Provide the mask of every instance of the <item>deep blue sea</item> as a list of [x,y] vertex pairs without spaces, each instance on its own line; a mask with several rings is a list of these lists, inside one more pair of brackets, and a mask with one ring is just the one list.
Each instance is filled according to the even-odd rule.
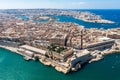
[[[74,10],[77,11],[85,11],[93,13],[97,15],[99,15],[104,19],[110,20],[115,22],[115,24],[111,24],[97,23],[84,22],[84,21],[76,19],[72,17],[68,16],[51,16],[51,17],[60,19],[55,22],[73,22],[83,26],[85,26],[85,28],[102,28],[106,29],[120,27],[120,9],[114,9],[116,10],[109,9],[107,10]],[[23,19],[24,20],[28,20],[30,19],[26,16],[18,16],[18,17]],[[47,22],[47,20],[34,20],[34,22]]]
[[[115,24],[110,24],[96,23],[85,22],[81,20],[79,20],[69,16],[53,16],[54,18],[58,18],[59,20],[57,21],[64,22],[73,22],[78,24],[81,25],[85,26],[85,28],[102,28],[106,29],[120,27],[120,10],[82,10],[82,11],[86,11],[88,11],[97,15],[99,15],[104,19],[110,20],[115,22]],[[80,9],[76,11],[81,11]]]
[[[106,56],[105,57],[104,59],[97,62],[91,63],[92,64],[87,64],[85,67],[80,70],[76,72],[72,72],[66,75],[55,70],[55,69],[51,67],[45,66],[39,62],[37,61],[25,61],[22,56],[19,55],[10,51],[0,48],[0,80],[120,80],[120,53],[111,54]],[[60,21],[64,22],[75,22],[81,25],[83,25],[88,28],[92,28],[94,27],[98,28],[102,28],[104,27],[105,29],[117,27],[120,27],[120,10],[90,10],[90,12],[92,12],[96,14],[103,16],[101,17],[103,18],[114,21],[117,23],[115,24],[103,24],[89,23],[74,19],[70,17],[60,16],[56,16],[60,18]]]

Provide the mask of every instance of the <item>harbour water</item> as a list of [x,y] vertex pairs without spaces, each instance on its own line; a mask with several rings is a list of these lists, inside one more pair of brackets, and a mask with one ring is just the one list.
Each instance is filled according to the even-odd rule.
[[[54,68],[46,66],[37,61],[25,61],[22,56],[19,55],[10,51],[0,48],[0,80],[120,80],[120,75],[119,77],[120,71],[120,53],[112,54],[105,56],[105,58],[104,59],[97,62],[91,63],[92,64],[87,64],[84,68],[76,72],[72,72],[68,74],[64,75],[64,74],[57,71]],[[94,27],[99,28],[109,29],[108,28],[120,27],[120,10],[101,10],[103,11],[97,10],[91,10],[91,12],[95,13],[102,16],[102,18],[103,18],[117,22],[114,24],[104,24],[92,23],[84,22],[79,20],[73,19],[75,18],[67,17],[57,16],[61,22],[75,22],[75,21],[84,26],[88,28]],[[72,21],[67,21],[70,20]]]
[[[76,19],[72,17],[68,16],[50,16],[52,17],[58,19],[54,21],[59,22],[73,22],[78,24],[81,25],[85,26],[85,28],[102,28],[106,29],[120,27],[120,15],[119,17],[120,13],[120,9],[112,10],[113,9],[105,10],[101,10],[103,9],[99,10],[77,10],[80,11],[88,11],[92,13],[94,13],[98,15],[99,15],[104,19],[110,20],[115,22],[115,24],[111,24],[97,23],[84,22],[84,21]],[[23,19],[24,20],[28,20],[30,19],[26,16],[18,16],[18,17]],[[32,21],[39,22],[37,21],[42,22],[47,22],[47,20],[34,20]]]
[[17,17],[22,19],[26,21],[30,19],[26,16],[24,15],[21,16],[17,16]]
[[111,24],[97,23],[84,22],[84,21],[76,19],[72,17],[68,16],[53,16],[54,18],[58,18],[59,19],[58,22],[73,22],[78,24],[81,25],[85,26],[85,28],[101,28],[106,29],[120,27],[120,15],[119,17],[120,13],[120,10],[81,10],[84,11],[88,11],[95,14],[99,15],[104,19],[110,20],[115,22],[115,24]]

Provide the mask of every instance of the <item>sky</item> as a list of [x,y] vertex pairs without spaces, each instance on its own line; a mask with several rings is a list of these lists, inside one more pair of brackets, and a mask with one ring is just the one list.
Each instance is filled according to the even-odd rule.
[[20,9],[35,8],[45,8],[60,9],[120,9],[120,0],[1,0],[0,3],[0,9]]

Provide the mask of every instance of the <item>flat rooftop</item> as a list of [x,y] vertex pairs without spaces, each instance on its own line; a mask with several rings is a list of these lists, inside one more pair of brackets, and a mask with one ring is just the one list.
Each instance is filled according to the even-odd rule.
[[90,52],[89,51],[85,49],[86,50],[81,50],[76,53],[77,58],[78,57],[81,57],[85,55],[90,54]]
[[75,57],[75,56],[71,58],[71,60],[75,60],[76,58],[77,57],[77,58],[90,54],[90,52],[86,49],[82,50],[80,50],[76,52],[73,53],[77,56]]
[[51,36],[52,40],[54,38],[61,39],[65,39],[68,34],[63,32],[55,32],[53,33],[52,34],[52,38]]
[[25,49],[32,51],[33,52],[39,53],[45,55],[46,51],[41,49],[37,48],[27,45],[23,45],[19,47]]

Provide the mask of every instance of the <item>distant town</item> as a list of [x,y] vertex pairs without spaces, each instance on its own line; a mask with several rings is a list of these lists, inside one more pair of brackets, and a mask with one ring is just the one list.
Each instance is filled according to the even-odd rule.
[[68,73],[72,71],[77,71],[87,63],[89,63],[100,60],[100,59],[104,58],[104,54],[105,55],[116,52],[120,52],[120,28],[113,28],[105,30],[104,29],[90,28],[89,29],[75,23],[69,22],[61,22],[57,21],[60,19],[51,17],[57,15],[62,16],[60,15],[69,16],[86,22],[97,23],[102,23],[113,24],[116,22],[112,21],[103,19],[98,15],[88,12],[79,11],[71,10],[51,9],[9,9],[7,10],[0,10],[0,47],[10,50],[24,56],[25,61],[26,60],[30,60],[30,59],[39,61],[45,65],[49,66],[53,66],[56,70],[64,73]]

